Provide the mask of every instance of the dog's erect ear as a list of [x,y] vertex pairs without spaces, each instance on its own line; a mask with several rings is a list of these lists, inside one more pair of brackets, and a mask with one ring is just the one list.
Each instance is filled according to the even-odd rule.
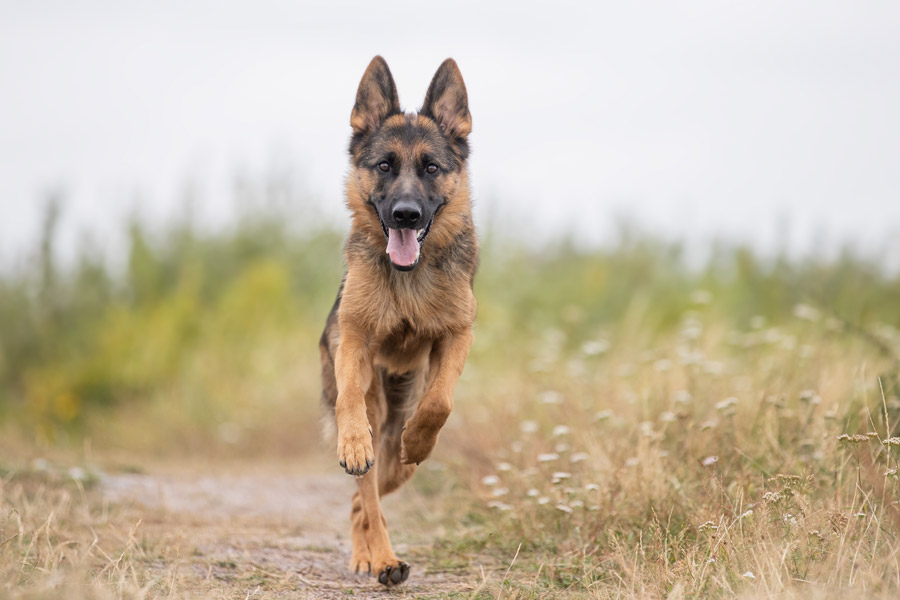
[[393,78],[386,62],[381,56],[375,56],[367,68],[359,84],[354,107],[351,114],[351,126],[355,135],[362,135],[373,132],[388,116],[400,113],[399,99]]
[[468,109],[467,92],[459,69],[456,63],[452,58],[448,58],[441,65],[435,74],[429,87],[421,113],[437,122],[446,135],[453,139],[465,140],[471,130],[471,116]]

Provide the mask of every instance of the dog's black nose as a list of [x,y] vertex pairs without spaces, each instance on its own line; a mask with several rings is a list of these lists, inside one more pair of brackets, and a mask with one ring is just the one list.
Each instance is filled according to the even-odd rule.
[[410,200],[399,200],[392,210],[392,216],[396,224],[401,227],[414,228],[418,223],[421,217],[421,210],[417,203]]

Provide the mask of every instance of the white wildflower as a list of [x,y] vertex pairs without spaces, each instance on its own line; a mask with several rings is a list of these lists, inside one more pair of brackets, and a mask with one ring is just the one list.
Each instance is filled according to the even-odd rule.
[[564,504],[557,504],[555,508],[563,512],[570,514],[574,511],[572,508]]
[[600,421],[608,419],[613,416],[613,410],[604,410],[596,413],[594,417],[594,421]]
[[565,425],[558,425],[554,427],[552,433],[552,437],[556,437],[566,435],[570,433],[570,428]]
[[526,495],[529,497],[536,497],[540,495],[540,491],[534,488],[529,488],[531,489],[527,490]]
[[715,404],[715,407],[717,410],[724,411],[737,404],[739,400],[735,397],[729,397]]
[[578,452],[570,455],[569,459],[571,463],[576,463],[584,461],[588,459],[589,455],[584,452]]
[[544,496],[537,498],[537,503],[540,505],[545,505],[549,503],[551,498]]
[[498,471],[504,472],[512,470],[512,466],[510,463],[504,462],[500,462],[502,463],[498,463],[497,468]]
[[663,358],[655,361],[654,365],[654,369],[659,372],[663,372],[668,371],[671,367],[672,363],[670,359]]
[[538,429],[538,422],[531,420],[527,420],[520,423],[520,430],[524,433],[535,433]]
[[501,497],[508,494],[510,489],[506,488],[495,488],[492,492],[493,497]]
[[587,356],[594,356],[605,352],[610,348],[610,344],[607,340],[599,339],[585,342],[581,347],[581,352]]
[[556,453],[543,453],[538,455],[537,460],[540,462],[550,462],[558,460],[560,457],[560,455]]
[[712,429],[718,426],[718,420],[714,418],[708,420],[701,423],[701,430],[707,430]]
[[750,579],[756,579],[756,577],[753,572],[749,571],[747,571],[741,575],[744,577]]
[[702,461],[702,465],[706,467],[708,467],[714,465],[719,461],[718,456],[712,455],[705,457]]
[[539,395],[539,399],[540,403],[544,404],[553,405],[557,405],[562,403],[562,396],[559,392],[552,390],[548,390],[543,392]]
[[598,484],[594,483],[589,483],[585,485],[585,489],[589,491],[598,491],[600,490],[600,486]]
[[716,361],[707,360],[703,365],[706,372],[711,375],[719,375],[723,373],[724,369],[723,363]]
[[793,312],[795,317],[814,322],[818,321],[820,319],[821,315],[819,310],[809,305],[800,303],[800,304],[795,305]]
[[687,404],[691,402],[692,396],[690,392],[686,390],[679,390],[673,393],[673,398],[674,402],[681,404]]
[[489,486],[493,486],[499,483],[500,480],[498,476],[494,475],[488,475],[483,477],[481,481],[483,485]]

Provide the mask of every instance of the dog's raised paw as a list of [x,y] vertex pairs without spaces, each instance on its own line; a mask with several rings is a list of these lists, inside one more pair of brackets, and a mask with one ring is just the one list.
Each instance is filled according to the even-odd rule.
[[403,464],[419,464],[430,456],[436,445],[438,436],[434,433],[422,431],[421,428],[409,427],[402,432],[401,439],[400,459]]
[[410,566],[406,563],[401,561],[398,564],[385,566],[378,574],[378,582],[389,587],[394,585],[398,585],[406,581],[408,578],[410,570]]

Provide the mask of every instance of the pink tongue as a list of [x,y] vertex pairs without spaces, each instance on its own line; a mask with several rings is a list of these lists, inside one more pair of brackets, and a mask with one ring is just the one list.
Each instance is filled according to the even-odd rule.
[[409,266],[415,263],[418,257],[419,249],[419,245],[415,230],[409,229],[388,229],[388,238],[387,251],[393,263],[399,266]]

